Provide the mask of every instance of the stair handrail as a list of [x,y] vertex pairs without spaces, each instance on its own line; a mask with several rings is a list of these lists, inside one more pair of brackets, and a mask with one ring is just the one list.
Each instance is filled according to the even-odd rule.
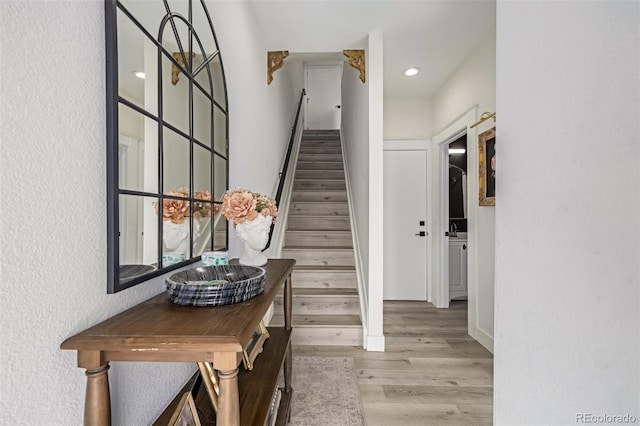
[[[299,100],[296,113],[293,124],[288,147],[282,170],[279,174],[279,182],[275,197],[276,204],[279,209],[282,194],[284,187],[288,168],[297,130],[303,100],[306,93],[305,89],[303,87]],[[275,224],[272,224],[270,228],[268,241],[263,251],[267,250],[270,246],[273,234],[275,228]]]

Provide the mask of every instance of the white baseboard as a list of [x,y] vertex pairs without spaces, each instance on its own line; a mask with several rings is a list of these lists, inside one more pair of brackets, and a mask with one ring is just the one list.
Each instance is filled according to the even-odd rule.
[[494,352],[494,340],[492,336],[482,330],[477,326],[475,332],[476,335],[471,337],[477,340],[480,344],[493,354]]
[[385,335],[366,335],[366,350],[368,351],[385,352]]

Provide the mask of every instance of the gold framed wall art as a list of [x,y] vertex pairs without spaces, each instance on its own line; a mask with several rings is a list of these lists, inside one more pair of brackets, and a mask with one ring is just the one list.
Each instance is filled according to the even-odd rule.
[[479,135],[478,140],[479,177],[479,206],[495,206],[495,190],[496,168],[496,128],[495,127],[484,132]]

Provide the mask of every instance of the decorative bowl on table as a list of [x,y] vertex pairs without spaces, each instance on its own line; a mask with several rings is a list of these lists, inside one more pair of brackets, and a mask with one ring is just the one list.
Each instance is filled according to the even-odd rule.
[[263,292],[266,280],[266,272],[262,267],[234,264],[232,265],[219,265],[193,268],[176,273],[166,278],[165,281],[169,298],[172,302],[180,305],[197,306],[217,306],[242,302],[257,296]]

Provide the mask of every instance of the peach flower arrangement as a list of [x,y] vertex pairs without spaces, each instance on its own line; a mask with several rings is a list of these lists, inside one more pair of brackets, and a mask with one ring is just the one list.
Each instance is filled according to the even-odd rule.
[[[186,216],[192,216],[196,219],[207,218],[216,214],[219,210],[219,205],[201,201],[194,201],[192,209],[189,200],[174,199],[166,198],[163,201],[163,220],[178,224],[183,223]],[[187,187],[182,187],[167,193],[168,196],[189,197],[189,191]],[[194,198],[207,201],[212,201],[212,194],[208,191],[199,191],[195,193]],[[154,206],[157,215],[158,211],[158,203],[154,201]]]
[[228,190],[224,195],[222,199],[222,213],[227,219],[233,221],[236,226],[246,221],[254,220],[258,215],[262,215],[266,217],[270,216],[273,218],[272,223],[276,222],[275,218],[278,214],[276,201],[262,194],[245,189],[235,189],[233,190]]

